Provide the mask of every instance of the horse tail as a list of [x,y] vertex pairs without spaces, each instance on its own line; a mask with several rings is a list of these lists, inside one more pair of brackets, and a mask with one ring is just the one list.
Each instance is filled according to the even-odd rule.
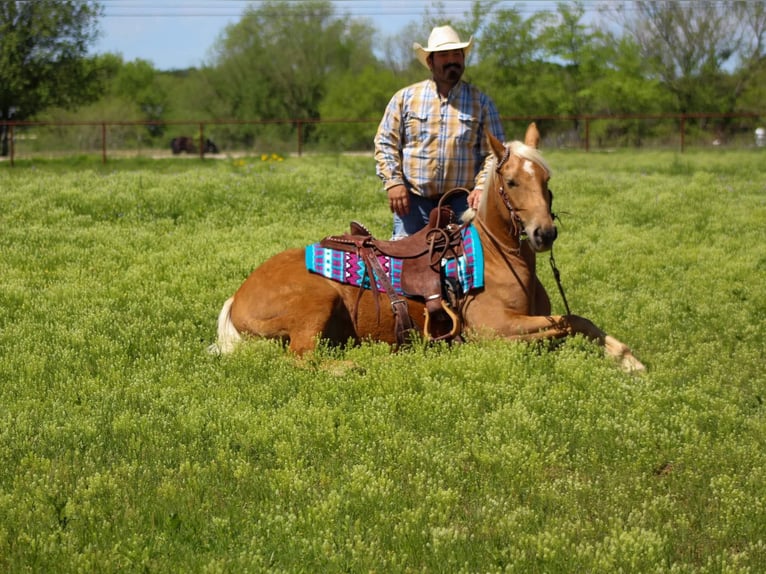
[[232,295],[224,304],[220,312],[217,323],[217,341],[207,349],[213,354],[227,354],[233,351],[242,338],[231,320],[231,309],[235,298]]

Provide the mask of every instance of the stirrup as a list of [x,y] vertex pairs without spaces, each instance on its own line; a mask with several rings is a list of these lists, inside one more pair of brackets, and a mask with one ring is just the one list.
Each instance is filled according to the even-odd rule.
[[436,337],[432,335],[430,328],[430,314],[426,306],[424,310],[425,321],[423,330],[425,335],[429,341],[451,340],[460,335],[461,327],[461,323],[459,315],[453,311],[445,301],[441,300],[441,308],[452,321],[452,328],[449,333]]

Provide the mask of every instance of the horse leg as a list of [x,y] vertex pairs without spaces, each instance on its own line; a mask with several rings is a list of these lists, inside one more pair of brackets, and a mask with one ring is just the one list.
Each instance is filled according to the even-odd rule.
[[616,360],[625,371],[630,372],[644,371],[645,367],[633,354],[629,347],[612,336],[608,335],[589,320],[583,317],[575,315],[536,316],[510,315],[501,329],[495,329],[508,338],[516,340],[532,341],[567,337],[578,333],[599,343],[603,348],[606,355]]
[[533,305],[530,311],[530,315],[549,315],[551,312],[551,303],[549,297],[545,288],[542,284],[537,276],[534,277],[533,295],[532,299]]

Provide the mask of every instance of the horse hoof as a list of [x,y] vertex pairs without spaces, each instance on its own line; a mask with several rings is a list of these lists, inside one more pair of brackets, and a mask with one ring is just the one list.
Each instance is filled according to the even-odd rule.
[[646,367],[635,357],[628,346],[611,336],[607,335],[604,339],[604,350],[607,355],[612,357],[618,361],[623,371],[630,373],[640,373],[646,371]]
[[633,354],[628,351],[621,358],[621,367],[625,372],[633,374],[637,374],[645,372],[646,368]]

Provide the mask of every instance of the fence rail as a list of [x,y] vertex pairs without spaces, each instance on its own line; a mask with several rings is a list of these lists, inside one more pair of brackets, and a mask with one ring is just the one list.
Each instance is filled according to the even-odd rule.
[[[318,149],[341,151],[369,151],[379,118],[367,119],[204,120],[138,121],[0,121],[3,154],[12,166],[19,155],[19,146],[25,147],[23,155],[32,155],[59,150],[63,154],[71,154],[74,149],[88,153],[100,152],[103,164],[107,162],[109,154],[118,155],[144,149],[160,150],[168,131],[183,128],[197,132],[195,152],[202,160],[208,153],[200,142],[205,142],[214,131],[225,140],[224,150],[228,152],[259,153],[269,146],[302,156],[308,142]],[[536,121],[540,125],[546,147],[568,147],[590,151],[595,147],[672,147],[684,152],[691,141],[714,145],[765,146],[762,124],[766,113],[754,112],[734,113],[545,115],[537,116],[505,116],[501,118],[508,135],[520,131],[527,122]],[[76,129],[88,131],[85,135],[72,136],[63,132]],[[45,132],[45,137],[40,136],[35,130]]]

